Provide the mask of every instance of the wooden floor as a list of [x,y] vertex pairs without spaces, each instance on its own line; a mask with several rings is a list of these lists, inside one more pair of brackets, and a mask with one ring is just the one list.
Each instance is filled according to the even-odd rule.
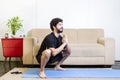
[[[6,73],[7,72],[16,67],[17,68],[18,67],[19,68],[24,67],[27,68],[25,67],[31,68],[29,67],[34,68],[36,67],[37,68],[40,66],[38,65],[33,65],[35,66],[31,65],[23,65],[18,61],[16,61],[6,62],[5,65],[3,61],[0,61],[0,70],[1,68],[0,73],[0,77]],[[70,67],[75,68],[99,68],[110,67],[108,66],[94,66],[96,65],[92,66],[82,66],[78,65],[76,66],[66,65],[68,66],[64,65],[61,67],[70,68],[68,67],[72,68]],[[110,66],[114,69],[120,69],[120,62],[118,61],[116,61],[114,65]],[[45,66],[48,68],[52,68],[55,66]]]

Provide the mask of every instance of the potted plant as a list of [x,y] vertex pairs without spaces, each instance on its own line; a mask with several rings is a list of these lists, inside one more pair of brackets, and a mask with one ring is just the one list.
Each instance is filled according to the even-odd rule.
[[14,17],[10,19],[8,19],[8,21],[6,25],[9,27],[7,28],[10,28],[12,35],[15,35],[18,30],[20,30],[23,25],[22,23],[22,19],[21,21],[17,15],[16,17]]

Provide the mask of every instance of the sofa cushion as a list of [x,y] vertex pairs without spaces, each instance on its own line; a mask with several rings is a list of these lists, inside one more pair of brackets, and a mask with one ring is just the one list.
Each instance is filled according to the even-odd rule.
[[75,29],[64,29],[64,31],[63,32],[67,35],[69,43],[77,43],[77,30]]
[[45,37],[47,35],[51,33],[51,30],[49,29],[39,29],[35,28],[37,29],[31,29],[33,30],[29,31],[28,36],[29,38],[29,36],[34,37],[37,41],[38,44],[41,45],[41,43]]
[[99,56],[100,57],[105,56],[105,49],[103,45],[99,44],[70,44],[71,48],[71,55],[70,56],[82,57],[80,56],[85,57],[95,57]]
[[[64,64],[71,65],[103,65],[105,62],[104,63],[105,57],[69,57],[63,62],[63,66]],[[97,60],[97,61],[96,62],[96,60]]]
[[102,29],[78,29],[77,32],[78,32],[77,37],[78,39],[77,40],[79,44],[82,43],[97,43],[97,39],[100,37],[104,37],[104,30]]
[[[93,57],[102,56],[100,57],[105,56],[105,50],[103,49],[105,49],[103,45],[99,44],[70,44],[71,50],[71,55],[69,56],[81,57],[79,56],[87,57],[91,57],[89,56]],[[33,48],[33,56],[37,56],[36,55],[38,52],[40,46],[39,45],[35,45]]]

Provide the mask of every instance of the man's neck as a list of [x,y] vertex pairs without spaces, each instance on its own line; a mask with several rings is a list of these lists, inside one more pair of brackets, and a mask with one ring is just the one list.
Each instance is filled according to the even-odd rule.
[[58,38],[60,34],[54,31],[53,30],[54,35]]

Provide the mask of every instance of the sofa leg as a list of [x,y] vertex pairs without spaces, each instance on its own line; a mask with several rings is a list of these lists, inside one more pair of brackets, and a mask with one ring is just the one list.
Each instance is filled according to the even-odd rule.
[[104,65],[104,68],[111,68],[113,66],[111,65]]

